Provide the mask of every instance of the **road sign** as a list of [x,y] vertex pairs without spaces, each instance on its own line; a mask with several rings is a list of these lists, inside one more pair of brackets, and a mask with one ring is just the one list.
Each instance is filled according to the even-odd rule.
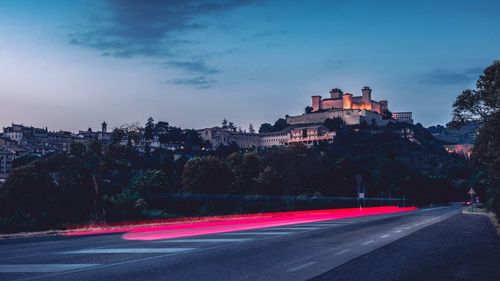
[[474,189],[473,188],[470,188],[469,192],[468,190],[468,194],[472,196],[476,195],[476,193]]
[[359,193],[358,195],[359,199],[364,199],[365,197],[365,193]]

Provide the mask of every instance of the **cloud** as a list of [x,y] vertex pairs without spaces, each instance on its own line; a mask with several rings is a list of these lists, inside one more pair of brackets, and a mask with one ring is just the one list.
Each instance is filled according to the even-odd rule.
[[463,84],[471,82],[477,79],[482,71],[482,68],[476,67],[474,68],[470,68],[460,72],[447,71],[441,70],[435,70],[426,74],[422,75],[418,81],[423,84],[442,85],[459,84]]
[[166,63],[165,66],[168,67],[172,67],[179,68],[191,73],[202,73],[207,75],[212,74],[214,74],[220,72],[216,69],[207,65],[206,63],[201,60],[196,60],[194,61],[171,61]]
[[[183,33],[190,30],[203,29],[209,27],[200,23],[200,18],[214,16],[248,5],[259,4],[266,0],[207,0],[203,1],[197,0],[107,0],[103,10],[104,14],[93,18],[91,23],[86,28],[77,30],[70,34],[69,43],[98,50],[105,56],[111,56],[121,58],[145,58],[155,60],[168,67],[175,67],[189,72],[205,75],[214,74],[219,71],[200,59],[188,60],[193,57],[199,56],[199,54],[190,54],[190,58],[182,57],[186,50],[185,46],[190,42],[181,39]],[[193,82],[200,81],[201,76],[193,78]],[[182,49],[184,53],[176,52],[177,49]]]
[[196,76],[198,77],[174,79],[163,82],[167,84],[181,85],[188,86],[192,86],[196,87],[200,89],[206,89],[211,87],[216,84],[215,80],[208,79],[207,77],[203,76]]
[[342,59],[328,59],[324,61],[324,65],[328,68],[337,68],[344,67],[346,65],[346,61]]

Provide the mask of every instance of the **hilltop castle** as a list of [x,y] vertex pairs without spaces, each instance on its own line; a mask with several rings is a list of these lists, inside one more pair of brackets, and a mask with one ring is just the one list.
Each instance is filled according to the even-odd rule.
[[322,99],[322,97],[318,95],[312,96],[312,112],[317,112],[322,110],[335,109],[352,109],[367,110],[379,113],[380,115],[384,110],[388,110],[388,101],[386,100],[375,101],[371,99],[371,94],[372,90],[366,86],[362,89],[362,96],[354,96],[349,93],[343,93],[339,88],[335,88],[330,91],[330,98],[326,98]]
[[344,93],[339,89],[335,88],[330,91],[330,98],[323,98],[318,95],[312,96],[312,110],[301,115],[293,116],[287,116],[286,122],[288,126],[280,131],[257,134],[253,133],[237,132],[228,131],[219,127],[209,128],[198,130],[200,137],[212,144],[214,148],[223,145],[227,145],[233,142],[242,148],[263,147],[282,146],[297,143],[302,143],[308,145],[331,142],[336,135],[336,131],[330,131],[324,124],[327,119],[341,118],[344,123],[348,125],[357,125],[363,123],[371,125],[385,126],[390,122],[400,122],[413,123],[412,112],[393,112],[391,117],[386,114],[389,109],[387,100],[375,101],[371,99],[372,90],[368,87],[362,87],[362,96],[354,96],[349,93]]
[[[322,123],[328,118],[341,118],[347,125],[355,125],[364,122],[370,124],[385,125],[391,120],[382,118],[384,111],[389,110],[388,101],[384,100],[374,101],[371,96],[372,90],[366,86],[361,89],[362,96],[354,96],[349,93],[343,93],[341,89],[335,88],[331,90],[329,98],[323,98],[319,95],[312,96],[311,112],[297,116],[288,116],[287,121],[288,125],[309,124]],[[392,121],[413,123],[412,112],[392,112]]]

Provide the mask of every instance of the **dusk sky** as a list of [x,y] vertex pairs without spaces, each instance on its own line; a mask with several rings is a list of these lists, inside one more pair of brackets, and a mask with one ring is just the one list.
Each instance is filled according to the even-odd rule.
[[371,86],[373,99],[388,99],[390,111],[412,111],[415,121],[426,126],[450,122],[452,102],[461,90],[472,87],[482,70],[500,56],[500,0],[402,1],[264,1],[256,0],[232,1],[220,0],[200,1],[186,0],[164,1],[109,0],[97,1],[54,1],[0,0],[0,126],[6,126],[13,122],[59,130],[97,129],[105,119],[111,128],[131,121],[144,123],[149,116],[185,128],[199,128],[218,125],[224,117],[246,129],[251,122],[257,127],[264,122],[274,122],[277,118],[302,113],[313,95],[328,96],[331,88],[339,88],[359,96],[362,86]]

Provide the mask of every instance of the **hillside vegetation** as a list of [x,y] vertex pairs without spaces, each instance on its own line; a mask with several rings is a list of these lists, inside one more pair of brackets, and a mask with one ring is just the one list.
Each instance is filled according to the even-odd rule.
[[70,155],[55,155],[30,162],[14,169],[6,182],[0,189],[0,232],[27,231],[54,228],[61,228],[91,223],[107,223],[188,215],[208,215],[212,214],[285,210],[304,207],[293,205],[288,201],[267,200],[264,204],[256,205],[243,199],[237,202],[211,201],[210,197],[196,197],[187,204],[159,199],[173,195],[182,196],[217,194],[270,196],[275,199],[281,196],[356,196],[356,175],[361,175],[368,189],[368,197],[406,197],[412,204],[422,205],[460,199],[466,193],[465,180],[471,173],[465,160],[457,156],[446,153],[439,142],[420,125],[391,124],[385,127],[361,126],[341,126],[333,143],[309,148],[302,145],[247,151],[240,150],[234,146],[220,148],[214,151],[187,151],[175,158],[171,151],[159,150],[143,155],[138,154],[131,146],[115,144],[105,149],[97,143],[91,143],[86,147],[76,144]]

